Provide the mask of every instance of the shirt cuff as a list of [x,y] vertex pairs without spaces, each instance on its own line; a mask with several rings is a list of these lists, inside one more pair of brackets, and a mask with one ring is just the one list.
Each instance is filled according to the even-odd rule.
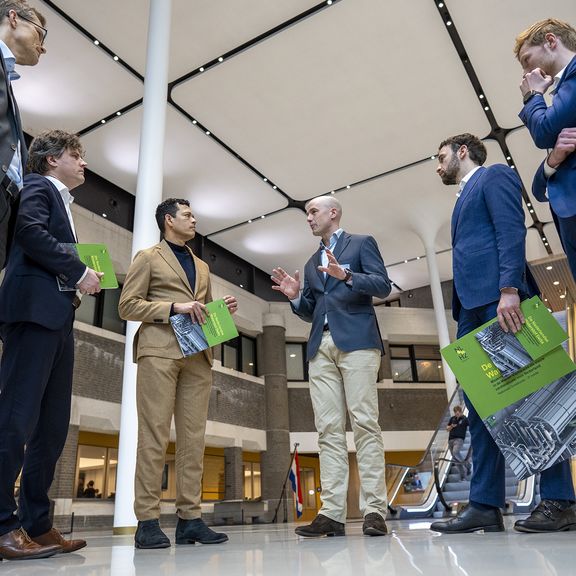
[[298,308],[301,300],[301,295],[299,294],[295,299],[291,300],[290,301],[290,302],[294,308]]
[[88,267],[86,267],[84,272],[80,278],[76,283],[76,285],[80,284],[85,278],[88,273]]
[[543,170],[545,175],[547,179],[551,177],[552,175],[556,173],[557,169],[550,166],[549,166],[548,162],[548,158],[545,159]]

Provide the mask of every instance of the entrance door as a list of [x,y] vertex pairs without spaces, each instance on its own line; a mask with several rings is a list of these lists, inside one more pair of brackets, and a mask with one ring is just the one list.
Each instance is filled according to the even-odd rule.
[[303,505],[303,513],[298,521],[303,522],[311,522],[317,514],[321,506],[320,495],[320,476],[319,459],[315,456],[306,456],[299,454],[300,474],[301,478]]

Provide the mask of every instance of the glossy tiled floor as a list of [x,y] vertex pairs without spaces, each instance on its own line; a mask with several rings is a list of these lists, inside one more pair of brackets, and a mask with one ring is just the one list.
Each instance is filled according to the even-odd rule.
[[479,576],[539,576],[576,574],[576,531],[552,535],[522,534],[512,531],[513,518],[507,517],[507,533],[447,536],[429,532],[429,522],[390,521],[392,535],[387,537],[363,537],[360,523],[348,523],[346,537],[318,539],[300,539],[293,533],[294,525],[267,525],[225,528],[231,539],[224,545],[206,546],[176,546],[163,550],[134,550],[131,537],[115,537],[98,534],[87,534],[88,547],[79,553],[59,556],[43,560],[0,563],[0,575],[37,576],[51,575],[66,576],[178,576],[182,575],[213,576],[318,576],[413,576]]

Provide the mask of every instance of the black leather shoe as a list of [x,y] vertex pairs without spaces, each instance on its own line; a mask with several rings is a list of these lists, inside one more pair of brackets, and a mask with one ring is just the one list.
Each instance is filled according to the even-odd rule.
[[344,524],[331,519],[319,513],[314,519],[311,524],[299,527],[295,529],[295,533],[301,536],[308,537],[337,536],[345,536],[345,526]]
[[576,530],[576,505],[572,505],[567,507],[563,506],[557,501],[544,499],[526,519],[516,521],[513,529],[523,532],[554,532],[561,531]]
[[217,544],[226,542],[229,538],[225,533],[218,533],[212,530],[205,524],[201,518],[191,520],[187,520],[179,518],[176,529],[176,544],[193,544],[196,542],[203,544]]
[[445,522],[433,522],[430,527],[431,530],[443,533],[469,533],[482,530],[485,532],[499,532],[505,530],[501,511],[497,508],[486,510],[480,510],[469,505],[457,514],[457,516]]
[[387,527],[383,517],[377,513],[369,513],[364,517],[363,530],[363,535],[374,536],[385,536],[388,532]]
[[168,548],[171,544],[168,538],[161,529],[157,519],[150,519],[152,520],[139,521],[135,537],[135,547],[141,549],[153,549]]

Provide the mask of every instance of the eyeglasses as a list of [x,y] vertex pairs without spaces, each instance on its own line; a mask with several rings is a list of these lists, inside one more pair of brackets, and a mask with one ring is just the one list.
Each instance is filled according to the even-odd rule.
[[27,17],[21,14],[17,14],[20,18],[30,23],[36,27],[40,32],[39,32],[41,35],[40,40],[40,44],[42,47],[44,43],[48,33],[48,30],[30,18]]

